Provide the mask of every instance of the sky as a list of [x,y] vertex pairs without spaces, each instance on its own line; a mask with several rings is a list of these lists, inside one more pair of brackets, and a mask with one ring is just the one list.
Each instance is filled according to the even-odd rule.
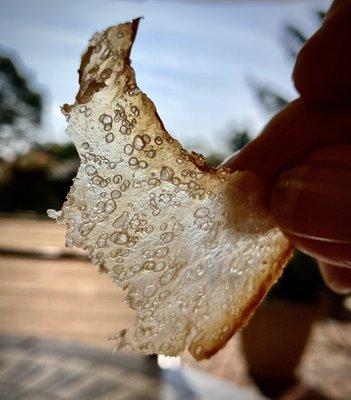
[[313,33],[318,25],[313,12],[321,9],[326,10],[330,4],[329,0],[256,1],[200,0],[189,1],[173,0],[144,1],[92,0],[0,0],[0,52],[20,59],[20,70],[30,77],[33,87],[44,94],[44,123],[40,134],[43,140],[60,142],[68,140],[64,132],[66,123],[58,108],[64,103],[72,103],[77,92],[77,72],[81,55],[93,33],[107,27],[143,15],[131,56],[139,87],[155,102],[162,120],[170,133],[177,138],[189,149],[194,149],[204,153],[223,152],[227,149],[226,138],[231,128],[248,128],[254,136],[261,130],[269,117],[256,99],[248,82],[252,80],[270,85],[290,100],[297,96],[290,79],[293,65],[282,44],[282,32],[286,23],[297,24],[308,36]]

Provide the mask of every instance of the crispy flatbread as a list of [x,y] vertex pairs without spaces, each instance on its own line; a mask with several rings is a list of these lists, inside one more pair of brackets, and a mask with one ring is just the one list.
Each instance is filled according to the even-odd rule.
[[84,249],[94,263],[125,291],[128,304],[136,313],[136,321],[132,329],[123,331],[114,336],[116,349],[130,349],[146,354],[156,353],[171,356],[179,355],[186,347],[197,360],[208,358],[222,348],[238,328],[244,325],[260,301],[279,276],[291,252],[291,247],[276,226],[263,204],[263,190],[255,176],[245,172],[233,172],[224,167],[211,168],[206,165],[202,156],[185,150],[167,132],[152,101],[138,88],[130,59],[131,48],[137,31],[139,19],[109,28],[93,36],[82,59],[79,74],[80,88],[73,105],[64,105],[62,109],[68,120],[68,133],[76,145],[81,161],[78,173],[57,220],[67,226],[66,246]]

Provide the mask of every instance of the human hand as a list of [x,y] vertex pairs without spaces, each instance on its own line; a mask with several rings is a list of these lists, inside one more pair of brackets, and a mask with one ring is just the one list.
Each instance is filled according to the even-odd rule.
[[345,293],[351,290],[351,72],[351,0],[336,0],[331,7],[322,27],[304,46],[298,56],[293,75],[294,83],[301,97],[291,103],[273,118],[258,137],[250,143],[237,155],[228,160],[225,164],[237,170],[251,170],[267,183],[267,203],[277,223],[285,235],[295,247],[317,258],[323,276],[327,284],[336,291]]

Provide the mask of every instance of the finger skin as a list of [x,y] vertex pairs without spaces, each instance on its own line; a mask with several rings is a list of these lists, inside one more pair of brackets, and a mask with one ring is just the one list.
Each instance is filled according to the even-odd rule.
[[350,5],[351,1],[351,0],[334,0],[328,11],[327,16],[326,14],[326,19],[333,17],[337,14],[343,11],[344,7],[348,7]]
[[271,211],[278,224],[295,246],[319,259],[332,264],[344,267],[351,267],[351,145],[327,147],[313,152],[295,167],[280,175],[275,184],[271,194]]
[[347,294],[351,292],[351,269],[345,268],[341,268],[331,264],[323,262],[319,262],[320,271],[326,283],[332,290],[341,294]]
[[336,107],[320,108],[307,103],[300,98],[287,106],[270,121],[259,136],[243,148],[239,154],[227,161],[226,165],[235,170],[249,170],[255,173],[266,182],[271,183],[283,172],[291,168],[302,159],[315,150],[328,146],[344,144],[351,144],[351,103]]
[[326,103],[341,102],[350,99],[351,93],[351,3],[350,0],[335,1],[327,14],[326,18],[322,26],[306,43],[298,55],[293,74],[293,79],[296,89],[305,100],[317,103]]
[[351,145],[343,145],[341,146],[330,146],[322,148],[317,151],[311,153],[304,159],[304,163],[310,165],[326,167],[333,168],[342,168],[351,170]]
[[351,244],[351,169],[334,168],[309,165],[304,163],[282,174],[277,181],[271,195],[271,212],[279,225],[284,231],[301,235],[307,238],[331,242]]
[[335,266],[346,268],[351,268],[351,245],[346,243],[330,242],[324,241],[317,238],[308,238],[303,235],[295,234],[285,231],[283,228],[282,231],[289,241],[298,249],[321,261],[331,264]]

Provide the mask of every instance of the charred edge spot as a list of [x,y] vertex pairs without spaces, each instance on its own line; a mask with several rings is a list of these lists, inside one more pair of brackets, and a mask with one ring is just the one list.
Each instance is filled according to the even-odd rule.
[[98,268],[99,273],[107,273],[108,271],[108,270],[105,266],[104,264],[100,265],[99,266],[99,270]]
[[193,162],[202,172],[211,173],[215,173],[217,172],[217,168],[209,166],[210,165],[206,164],[206,160],[199,154],[193,151],[191,151],[191,158]]
[[77,95],[76,98],[78,104],[83,104],[89,102],[93,96],[93,94],[97,92],[107,85],[103,82],[98,82],[95,80],[90,81],[87,85],[82,83],[83,79],[84,71],[87,65],[89,64],[94,48],[93,46],[89,46],[87,50],[82,57],[80,67],[78,71],[79,77],[79,83],[81,86]]
[[81,87],[76,97],[77,103],[80,104],[84,104],[89,102],[92,98],[94,94],[102,89],[107,86],[104,82],[97,82],[96,80],[92,80],[86,87],[83,88]]
[[71,111],[71,106],[69,104],[65,103],[62,107],[62,110],[66,113],[70,113]]
[[131,44],[128,51],[128,52],[127,56],[129,59],[130,55],[138,29],[140,21],[142,17],[138,17],[140,18],[133,19],[131,25],[131,32],[132,30],[131,39]]
[[79,70],[78,68],[79,80],[79,84],[81,84],[84,72],[84,70],[86,66],[90,61],[91,56],[93,52],[94,48],[93,46],[89,46],[87,50],[83,55],[81,60],[81,64]]

